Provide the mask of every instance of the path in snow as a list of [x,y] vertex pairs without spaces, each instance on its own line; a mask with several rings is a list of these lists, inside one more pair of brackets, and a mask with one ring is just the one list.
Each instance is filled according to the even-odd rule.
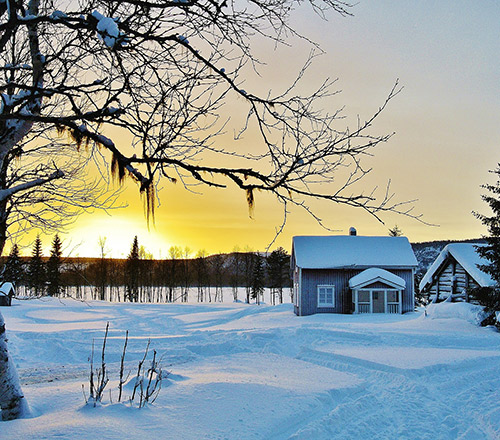
[[[1,440],[54,438],[87,439],[89,432],[106,439],[140,437],[144,439],[368,439],[500,439],[500,334],[459,319],[433,319],[416,314],[386,316],[320,315],[299,318],[294,315],[290,306],[250,306],[243,304],[116,304],[50,300],[16,303],[14,307],[2,309],[6,319],[11,347],[27,396],[37,418],[1,424]],[[125,330],[131,331],[126,365],[131,370],[141,357],[148,339],[162,357],[162,362],[172,373],[154,406],[139,410],[124,405],[108,404],[101,408],[83,408],[81,384],[86,382],[91,340],[95,338],[97,354],[106,322],[111,322],[106,360],[111,376],[116,378]]]

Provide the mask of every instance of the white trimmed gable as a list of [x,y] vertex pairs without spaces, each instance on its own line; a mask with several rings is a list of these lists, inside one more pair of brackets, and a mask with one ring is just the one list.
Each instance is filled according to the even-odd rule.
[[406,283],[404,279],[383,269],[377,268],[370,268],[366,270],[353,277],[349,281],[349,287],[352,289],[358,289],[377,282],[382,282],[392,287],[399,289],[405,289]]

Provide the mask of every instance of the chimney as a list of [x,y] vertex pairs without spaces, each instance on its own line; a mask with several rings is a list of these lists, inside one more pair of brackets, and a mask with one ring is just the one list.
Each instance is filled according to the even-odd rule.
[[350,227],[349,231],[349,235],[352,236],[356,236],[357,234],[357,232],[355,228],[354,227]]

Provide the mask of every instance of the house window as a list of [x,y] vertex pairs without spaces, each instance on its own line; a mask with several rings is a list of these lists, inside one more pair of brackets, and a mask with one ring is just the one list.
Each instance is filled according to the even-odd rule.
[[318,307],[334,307],[334,286],[318,286]]
[[358,293],[358,303],[365,303],[369,304],[370,302],[370,291],[364,290],[359,290]]
[[370,313],[371,311],[371,291],[367,290],[359,290],[358,292],[357,290],[358,302],[357,309],[358,313]]
[[392,291],[388,290],[387,293],[387,303],[399,303],[399,292],[397,291]]

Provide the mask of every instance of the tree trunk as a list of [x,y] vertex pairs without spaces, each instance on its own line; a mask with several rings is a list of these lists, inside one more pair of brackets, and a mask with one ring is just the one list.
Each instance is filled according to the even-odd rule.
[[14,364],[8,353],[4,319],[0,312],[0,405],[2,420],[6,421],[29,416],[30,413],[28,405],[22,391]]

